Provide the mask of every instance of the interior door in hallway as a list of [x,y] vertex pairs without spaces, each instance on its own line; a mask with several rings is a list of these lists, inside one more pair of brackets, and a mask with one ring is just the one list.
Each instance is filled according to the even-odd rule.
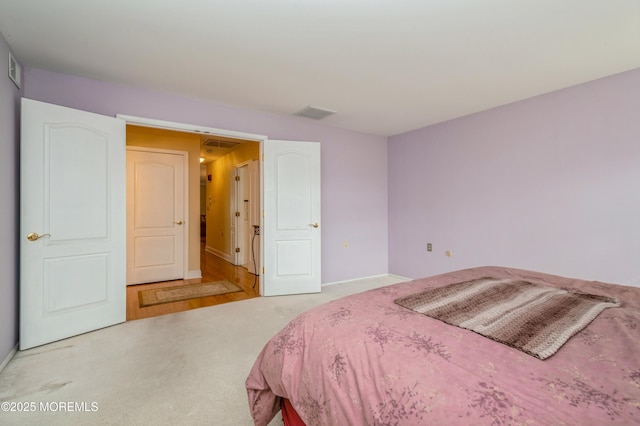
[[264,269],[262,287],[262,294],[268,296],[277,295],[320,292],[321,288],[320,167],[320,144],[316,142],[302,142],[267,140],[262,143],[264,158],[263,190],[264,194],[263,243],[263,261]]
[[234,265],[247,267],[249,261],[250,247],[250,206],[253,201],[251,198],[250,190],[249,167],[249,162],[236,166],[234,173],[234,183],[232,193],[232,221],[231,225],[232,239],[232,246],[235,247]]
[[21,215],[20,256],[20,349],[26,349],[126,321],[125,252],[125,124],[123,120],[27,99],[23,99],[21,121]]
[[188,165],[186,152],[134,147],[127,147],[127,284],[137,284],[181,279],[186,276],[185,267],[188,263],[186,257],[188,252],[186,248],[187,232],[187,191],[184,184],[189,180],[185,175]]

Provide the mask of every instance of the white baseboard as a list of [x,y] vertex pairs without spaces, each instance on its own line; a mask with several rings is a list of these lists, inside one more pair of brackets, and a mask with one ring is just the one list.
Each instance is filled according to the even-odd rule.
[[191,279],[202,278],[201,270],[191,270],[187,272],[187,275],[186,279]]
[[14,347],[0,364],[0,372],[4,371],[3,370],[8,364],[15,355],[17,352],[20,343],[16,343]]
[[392,274],[379,274],[381,275],[376,275],[372,276],[362,277],[346,280],[327,283],[322,284],[322,286],[328,286],[347,283],[357,281],[368,279],[382,278],[387,277],[391,277],[396,278],[402,281],[411,281],[412,279]]
[[415,278],[411,278],[394,274],[388,274],[388,276],[393,277],[399,279],[403,281],[413,281],[414,279]]
[[223,252],[210,246],[205,246],[205,251],[209,253],[213,254],[231,263],[233,263],[234,260],[232,255]]

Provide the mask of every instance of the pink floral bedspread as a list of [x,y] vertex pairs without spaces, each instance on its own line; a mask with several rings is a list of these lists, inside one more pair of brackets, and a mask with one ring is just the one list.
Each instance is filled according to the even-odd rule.
[[[585,281],[526,271],[495,267],[483,267],[459,271],[355,294],[320,306],[298,316],[268,342],[258,357],[246,381],[250,409],[256,425],[266,425],[279,410],[280,397],[288,398],[306,425],[569,425],[640,424],[640,288]],[[426,289],[485,276],[523,279],[532,282],[613,297],[622,302],[622,307],[606,309],[589,326],[569,340],[555,355],[543,361],[474,333],[410,311],[395,304],[392,300]]]

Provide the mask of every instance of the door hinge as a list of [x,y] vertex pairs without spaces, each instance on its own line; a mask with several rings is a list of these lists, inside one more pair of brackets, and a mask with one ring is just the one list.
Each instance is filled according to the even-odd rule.
[[262,273],[264,276],[264,271],[265,271],[264,267],[262,267]]
[[240,212],[235,212],[235,216],[238,217],[240,217]]
[[240,253],[240,248],[236,248],[235,251],[236,253]]
[[240,181],[240,176],[238,175],[235,176],[235,181]]

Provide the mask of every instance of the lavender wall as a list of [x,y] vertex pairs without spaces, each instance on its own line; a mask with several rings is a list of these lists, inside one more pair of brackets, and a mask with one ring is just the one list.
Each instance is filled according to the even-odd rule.
[[[139,88],[114,84],[29,68],[25,73],[25,97],[111,116],[118,113],[266,135],[272,139],[321,141],[322,205],[322,282],[327,283],[387,273],[387,138],[327,127],[307,119],[269,114],[156,92]],[[349,240],[349,249],[343,247],[343,240]]]
[[[500,265],[537,270],[563,275],[640,286],[640,69],[632,71],[393,137],[389,139],[389,272],[412,277],[419,277],[479,265]],[[427,242],[433,243],[434,252],[426,252]],[[453,257],[445,257],[445,250],[453,251]]]
[[0,156],[0,218],[0,366],[11,352],[18,340],[18,264],[19,194],[19,121],[20,99],[21,93],[7,76],[9,47],[5,39],[0,33],[0,98],[0,148],[2,152]]

